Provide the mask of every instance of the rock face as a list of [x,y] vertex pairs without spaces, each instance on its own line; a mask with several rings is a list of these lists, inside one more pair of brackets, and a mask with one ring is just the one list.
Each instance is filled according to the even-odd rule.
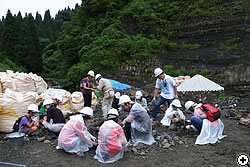
[[171,41],[175,42],[179,47],[183,44],[195,44],[199,47],[193,48],[184,48],[178,47],[165,50],[164,49],[156,55],[155,54],[153,59],[142,62],[140,61],[132,61],[132,64],[124,63],[121,67],[120,71],[121,75],[120,76],[122,80],[128,80],[133,86],[133,80],[136,83],[141,82],[142,84],[149,83],[150,79],[154,82],[153,71],[156,67],[163,67],[166,65],[177,65],[177,67],[183,67],[187,70],[194,69],[200,69],[198,70],[206,69],[215,74],[223,74],[223,76],[218,76],[215,81],[219,83],[223,83],[227,86],[234,86],[238,89],[239,85],[245,92],[247,89],[249,95],[250,77],[250,5],[243,6],[238,4],[233,1],[228,1],[218,5],[226,5],[230,7],[230,12],[228,13],[218,15],[198,16],[192,16],[186,19],[182,22],[180,30],[175,34]]

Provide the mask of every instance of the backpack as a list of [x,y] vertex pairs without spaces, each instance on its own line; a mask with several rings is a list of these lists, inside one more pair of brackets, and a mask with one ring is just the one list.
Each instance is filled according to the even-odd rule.
[[200,108],[201,110],[205,112],[210,122],[212,122],[220,118],[221,114],[221,112],[218,108],[214,107],[209,104],[203,104]]
[[26,117],[28,119],[27,115],[26,115],[19,117],[15,122],[12,128],[13,129],[12,132],[18,132],[19,130],[19,126],[21,121],[23,117]]

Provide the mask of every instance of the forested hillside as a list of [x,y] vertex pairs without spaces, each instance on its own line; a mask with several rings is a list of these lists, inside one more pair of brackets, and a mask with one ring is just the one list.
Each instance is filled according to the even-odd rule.
[[[152,80],[152,71],[156,66],[165,67],[167,74],[182,75],[200,73],[204,74],[219,81],[223,84],[229,77],[226,70],[220,70],[228,65],[222,61],[231,56],[231,59],[227,61],[232,63],[234,58],[241,57],[234,62],[243,65],[248,68],[250,62],[244,61],[249,57],[248,53],[249,49],[246,45],[249,39],[250,27],[249,0],[199,0],[195,1],[187,0],[176,1],[166,0],[160,0],[156,1],[152,0],[107,0],[103,1],[89,0],[83,0],[81,6],[75,11],[57,20],[50,21],[48,12],[44,17],[44,21],[37,13],[35,20],[29,15],[23,19],[27,25],[29,20],[34,20],[37,28],[35,33],[35,29],[26,30],[26,33],[33,33],[33,39],[27,39],[29,35],[25,35],[26,40],[21,40],[23,43],[21,49],[18,48],[19,42],[15,39],[18,35],[19,34],[8,37],[5,34],[7,23],[10,19],[9,13],[0,25],[1,35],[1,56],[7,59],[5,61],[15,62],[9,67],[18,70],[15,65],[25,67],[25,70],[40,73],[46,78],[50,78],[56,81],[65,88],[72,90],[77,89],[80,79],[86,75],[87,71],[91,69],[106,76],[113,78],[127,79],[130,83],[137,82],[146,82]],[[40,42],[40,50],[34,48],[37,46],[37,34]],[[21,19],[20,15],[14,17],[16,20]],[[20,49],[22,53],[16,54]],[[44,26],[39,26],[42,21]],[[27,45],[33,42],[32,46]],[[25,48],[29,48],[26,53]],[[62,20],[64,21],[61,29]]]

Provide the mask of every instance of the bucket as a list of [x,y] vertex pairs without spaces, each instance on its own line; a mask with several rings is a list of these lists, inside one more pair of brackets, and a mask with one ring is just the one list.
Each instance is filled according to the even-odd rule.
[[17,148],[23,145],[23,139],[25,134],[24,133],[16,132],[14,133],[7,134],[9,135],[7,136],[9,145],[11,148]]

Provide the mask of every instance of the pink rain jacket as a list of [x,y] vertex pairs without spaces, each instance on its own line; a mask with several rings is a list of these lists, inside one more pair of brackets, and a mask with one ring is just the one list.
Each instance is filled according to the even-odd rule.
[[58,145],[66,151],[69,152],[75,152],[82,151],[84,152],[89,150],[89,147],[93,147],[90,134],[87,130],[87,127],[86,127],[81,115],[77,115],[75,116],[70,117],[70,119],[64,126],[59,135],[58,140]]
[[94,158],[103,163],[111,163],[116,161],[123,157],[123,154],[126,143],[127,142],[126,139],[124,132],[120,125],[113,121],[114,120],[109,120],[105,122],[104,122],[102,126],[100,127],[98,137],[98,146],[96,150],[96,155]]

